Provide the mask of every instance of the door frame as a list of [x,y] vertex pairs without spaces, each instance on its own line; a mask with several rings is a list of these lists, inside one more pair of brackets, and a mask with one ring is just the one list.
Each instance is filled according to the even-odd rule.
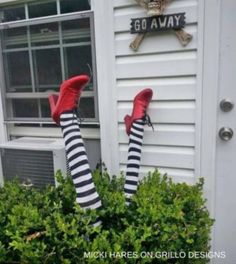
[[[215,217],[216,185],[216,158],[217,138],[218,102],[219,80],[220,47],[220,41],[221,1],[217,0],[212,0],[210,1],[204,1],[204,7],[203,48],[202,77],[202,84],[201,127],[201,149],[200,153],[201,157],[200,162],[200,175],[205,178],[204,192],[211,217]],[[214,244],[214,228],[213,226],[212,237],[212,247]]]

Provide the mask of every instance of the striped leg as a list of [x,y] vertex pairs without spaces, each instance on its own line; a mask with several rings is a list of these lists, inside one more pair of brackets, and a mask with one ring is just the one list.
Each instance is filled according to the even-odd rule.
[[[97,192],[93,181],[89,164],[86,152],[81,134],[79,125],[76,114],[72,112],[65,112],[60,115],[60,124],[62,129],[68,163],[70,171],[76,191],[77,196],[76,200],[79,205],[84,209],[96,209],[101,208],[101,201],[99,196]],[[102,222],[98,221],[93,226],[98,226]]]
[[126,198],[126,204],[129,205],[130,199],[132,195],[136,193],[138,182],[139,171],[141,158],[142,144],[143,140],[144,126],[144,120],[140,119],[134,121],[131,128],[130,136],[129,140],[128,159],[125,183],[124,190]]

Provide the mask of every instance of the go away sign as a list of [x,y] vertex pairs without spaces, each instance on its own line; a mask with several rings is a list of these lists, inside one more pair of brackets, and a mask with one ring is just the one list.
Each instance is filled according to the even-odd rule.
[[179,13],[175,14],[162,15],[151,17],[147,17],[131,19],[131,32],[132,34],[137,33],[142,33],[158,31],[164,31],[172,29],[180,29],[184,27],[185,25],[185,13]]

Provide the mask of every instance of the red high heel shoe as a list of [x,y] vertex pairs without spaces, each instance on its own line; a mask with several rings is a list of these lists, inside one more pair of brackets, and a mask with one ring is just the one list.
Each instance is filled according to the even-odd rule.
[[60,123],[60,116],[62,112],[73,110],[77,108],[78,101],[81,95],[81,93],[83,89],[88,82],[90,78],[86,75],[78,75],[80,76],[73,77],[63,82],[60,87],[60,92],[59,96],[55,95],[50,95],[48,99],[49,99],[50,106],[51,110],[51,115],[54,121],[58,124]]
[[[151,100],[153,95],[153,91],[151,89],[147,88],[138,93],[135,97],[133,103],[133,109],[132,114],[131,116],[127,115],[124,117],[124,121],[126,126],[126,132],[129,136],[131,128],[133,122],[138,119],[142,119],[146,117],[146,111]],[[148,118],[150,124],[150,117],[149,119]]]

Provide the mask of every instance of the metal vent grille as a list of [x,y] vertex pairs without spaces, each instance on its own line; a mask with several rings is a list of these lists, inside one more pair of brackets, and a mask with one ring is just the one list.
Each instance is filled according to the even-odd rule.
[[35,187],[39,187],[39,188],[43,187],[48,184],[55,184],[54,172],[53,163],[53,155],[52,151],[38,151],[30,150],[8,149],[2,149],[2,160],[3,172],[4,180],[12,180],[17,176],[20,180],[20,182],[25,183],[32,183]]

